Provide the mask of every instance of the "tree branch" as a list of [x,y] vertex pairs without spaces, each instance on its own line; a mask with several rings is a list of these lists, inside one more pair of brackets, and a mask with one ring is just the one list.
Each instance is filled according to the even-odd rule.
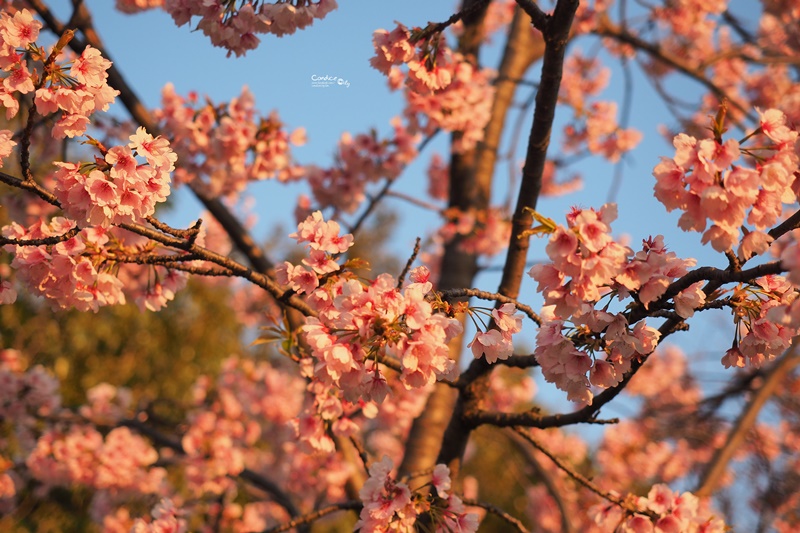
[[658,61],[678,71],[699,82],[715,95],[718,99],[728,101],[746,117],[752,121],[756,121],[755,115],[736,100],[729,97],[725,91],[696,69],[688,65],[680,58],[673,56],[656,45],[646,41],[613,23],[606,14],[601,14],[598,18],[597,26],[595,32],[600,36],[612,38],[635,48],[643,51]]
[[[562,74],[564,59],[573,19],[578,6],[578,0],[559,0],[543,34],[544,48],[541,80],[536,99],[536,104],[516,206],[512,221],[511,237],[498,293],[515,300],[518,296],[529,246],[529,237],[518,237],[531,226],[532,220],[529,210],[535,208],[539,195]],[[456,471],[465,450],[472,427],[466,420],[465,412],[476,410],[488,386],[488,373],[492,369],[484,358],[473,360],[467,372],[469,384],[462,389],[453,419],[445,434],[442,450],[437,461],[448,464],[452,471]],[[513,78],[522,77],[513,73],[504,73]]]
[[514,428],[515,433],[521,437],[546,456],[560,469],[577,482],[599,496],[608,501],[631,513],[636,513],[645,514],[652,518],[657,518],[656,513],[641,510],[635,505],[630,503],[626,500],[601,489],[587,478],[571,468],[563,461],[549,451],[536,439],[529,432],[519,428]]
[[[299,511],[288,497],[278,485],[265,477],[249,469],[245,468],[237,477],[270,494],[275,502],[286,510],[290,516],[294,517],[299,515]],[[135,418],[121,420],[119,424],[122,427],[128,427],[149,438],[157,447],[168,448],[182,455],[187,455],[180,441],[174,438],[167,436],[143,422]]]
[[489,301],[494,301],[502,303],[513,303],[517,309],[525,314],[534,322],[538,325],[541,325],[541,320],[537,313],[535,313],[531,307],[522,303],[515,299],[511,298],[499,293],[493,293],[476,289],[451,289],[447,290],[438,291],[443,298],[453,298],[474,297]]
[[325,516],[332,513],[344,510],[360,511],[362,507],[362,503],[357,501],[349,501],[330,505],[329,506],[298,517],[288,522],[263,531],[262,533],[279,533],[301,525],[308,524]]
[[537,4],[532,0],[516,0],[517,4],[531,19],[533,26],[543,34],[544,34],[547,29],[547,25],[550,19],[550,16],[541,10]]
[[[194,186],[189,185],[191,189],[204,206],[217,220],[227,233],[235,247],[246,257],[253,268],[265,274],[272,270],[273,264],[265,255],[263,251],[242,224],[223,203]],[[154,136],[162,134],[157,123],[118,69],[114,63],[108,70],[108,85],[120,91],[119,97],[132,119]],[[80,4],[74,19],[85,37],[85,40],[76,35],[68,45],[79,55],[88,45],[97,48],[105,58],[113,61],[92,24],[91,15],[85,5]],[[47,26],[53,33],[61,35],[67,27],[54,15],[42,0],[30,0],[31,6],[35,9]]]
[[529,532],[522,523],[522,522],[493,504],[473,499],[465,498],[461,500],[465,505],[482,508],[502,519],[521,533],[529,533]]
[[755,423],[759,413],[764,405],[772,395],[779,384],[800,362],[800,353],[796,343],[800,342],[800,338],[795,338],[792,346],[782,358],[767,372],[763,385],[755,393],[728,434],[725,444],[717,450],[700,479],[698,487],[694,492],[699,498],[708,497],[712,495],[726,471],[729,463]]

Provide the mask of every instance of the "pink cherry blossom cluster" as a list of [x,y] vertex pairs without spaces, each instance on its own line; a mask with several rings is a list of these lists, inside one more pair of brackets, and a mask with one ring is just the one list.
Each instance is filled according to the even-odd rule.
[[[57,54],[56,61],[49,61],[44,49],[35,44],[41,25],[28,10],[22,9],[10,15],[6,12],[0,13],[0,66],[6,75],[0,88],[0,105],[6,108],[6,118],[10,119],[18,113],[21,97],[33,92],[36,112],[42,117],[61,112],[52,129],[52,136],[57,139],[83,135],[89,123],[89,117],[98,110],[106,111],[119,93],[107,85],[107,71],[111,63],[100,55],[99,51],[89,46],[70,63],[58,63],[62,49],[54,49],[51,54]],[[8,140],[2,144],[4,152],[8,146]]]
[[[200,17],[196,27],[209,37],[213,45],[227,49],[229,54],[234,53],[238,57],[257,47],[260,41],[257,35],[267,33],[281,37],[310,26],[317,19],[323,19],[330,12],[338,7],[336,0],[279,0],[275,3],[258,1],[240,0],[238,8],[235,0],[207,0],[199,3],[192,0],[162,0],[164,9],[170,14],[177,25],[182,26],[189,23],[193,17]],[[131,6],[133,0],[126,0],[124,4],[126,8]],[[157,3],[151,0],[144,8]],[[142,2],[138,0],[134,3],[138,7]]]
[[650,490],[647,497],[639,497],[636,503],[642,511],[654,514],[658,519],[652,519],[649,515],[637,513],[626,517],[621,509],[613,504],[603,504],[593,507],[592,512],[596,525],[624,533],[677,533],[690,531],[700,533],[724,533],[729,529],[721,519],[710,516],[709,510],[691,492],[677,493],[664,484],[656,484]]
[[0,304],[10,304],[15,302],[17,298],[17,293],[11,282],[12,281],[4,280],[0,282]]
[[454,57],[454,53],[447,45],[444,35],[440,33],[425,37],[421,28],[409,29],[399,22],[395,29],[390,32],[384,29],[376,30],[373,34],[373,43],[376,53],[370,60],[370,64],[376,69],[389,77],[390,85],[393,89],[399,88],[404,77],[398,66],[405,64],[409,70],[405,82],[416,92],[429,92],[445,88],[452,82],[454,66],[457,62]]
[[[515,0],[494,0],[488,4],[482,25],[483,41],[488,44],[492,42],[494,34],[506,29],[513,19],[517,5]],[[463,21],[459,20],[458,22],[450,26],[454,35],[459,36],[463,34]],[[531,27],[532,32],[537,31]]]
[[222,413],[205,410],[201,410],[191,416],[187,430],[181,441],[186,456],[183,461],[187,486],[198,497],[206,493],[221,494],[230,489],[233,482],[229,477],[238,474],[245,468],[244,455],[246,449],[255,444],[262,434],[255,422],[244,423],[240,420],[227,417]]
[[597,27],[599,17],[605,15],[613,0],[591,0],[586,2],[581,2],[575,14],[575,18],[573,26],[576,34],[589,33]]
[[366,186],[382,179],[395,180],[403,169],[416,158],[418,152],[416,147],[420,139],[419,135],[405,126],[399,118],[395,117],[391,122],[393,129],[393,136],[381,140],[374,131],[369,134],[359,134],[354,137],[348,133],[343,134],[338,144],[334,165],[328,169],[312,165],[305,166],[306,178],[312,189],[316,201],[321,208],[330,206],[348,213],[354,213],[366,198]]
[[340,227],[337,221],[325,221],[321,212],[317,210],[298,225],[298,231],[291,234],[290,238],[296,239],[298,243],[307,243],[308,257],[302,260],[303,265],[295,265],[286,261],[276,267],[276,280],[299,294],[311,294],[319,285],[320,277],[339,271],[341,267],[333,258],[345,252],[353,245],[353,237],[350,233],[340,237]]
[[[483,129],[489,118],[494,92],[492,81],[494,74],[490,69],[478,69],[464,58],[460,53],[454,52],[448,47],[443,34],[439,33],[432,36],[424,36],[423,30],[416,28],[410,30],[400,23],[391,32],[381,29],[374,33],[372,41],[377,54],[369,60],[373,67],[388,76],[390,88],[397,89],[404,85],[407,104],[404,114],[408,117],[411,129],[429,135],[438,129],[462,133],[454,142],[453,149],[458,152],[472,148],[483,136]],[[405,65],[408,69],[404,72],[398,65]]]
[[186,533],[188,529],[186,520],[182,518],[183,512],[169,499],[163,498],[151,511],[152,520],[137,519],[130,529],[130,533]]
[[132,14],[151,9],[163,7],[165,0],[115,0],[115,5],[116,9],[124,13]]
[[[99,160],[93,165],[57,162],[55,193],[66,215],[77,222],[80,227],[91,226],[108,227],[113,224],[141,222],[154,213],[156,204],[165,201],[170,192],[170,174],[175,168],[176,155],[170,147],[169,142],[161,136],[154,138],[140,127],[126,146],[116,146],[104,151],[104,160]],[[137,160],[137,156],[147,160],[142,164]]]
[[[300,450],[306,454],[321,453],[325,455],[334,454],[336,448],[333,436],[348,438],[358,435],[360,428],[353,415],[358,409],[366,416],[375,416],[376,404],[352,398],[353,402],[343,398],[344,392],[330,389],[329,380],[324,376],[318,379],[306,368],[306,376],[312,379],[306,388],[313,399],[298,417],[290,422],[296,434]],[[388,392],[388,385],[375,367],[374,363],[370,362],[367,365],[375,378],[375,394],[378,400]],[[350,395],[352,391],[344,391]]]
[[[35,441],[35,431],[41,418],[56,415],[62,406],[58,380],[38,364],[27,369],[19,351],[11,349],[0,350],[0,418],[10,425],[21,449],[29,450]],[[0,478],[0,486],[5,484]],[[0,464],[3,458],[0,453]]]
[[229,358],[223,362],[223,368],[212,391],[212,382],[205,377],[198,380],[193,391],[195,408],[189,415],[190,422],[181,442],[187,456],[182,460],[188,488],[196,495],[211,494],[220,495],[232,489],[236,485],[230,477],[239,473],[247,466],[245,461],[257,457],[250,450],[267,432],[276,446],[293,434],[288,421],[299,413],[304,385],[301,381],[265,363]]
[[364,410],[365,420],[361,421],[362,433],[365,437],[365,446],[369,453],[377,457],[387,455],[397,464],[403,459],[404,447],[414,420],[424,411],[428,395],[434,386],[412,389],[408,389],[398,380],[387,381],[390,390],[383,402],[375,408],[375,416],[370,419],[371,412]]
[[195,186],[205,185],[211,195],[230,195],[241,192],[249,182],[277,177],[281,182],[296,179],[302,174],[302,169],[293,163],[289,145],[300,146],[305,143],[305,129],[299,128],[288,134],[275,111],[267,117],[258,117],[253,96],[246,87],[239,96],[226,105],[213,105],[210,101],[200,107],[196,94],[191,94],[185,98],[177,94],[172,84],[167,84],[162,91],[162,108],[154,113],[162,121],[164,130],[170,136],[171,142],[181,161],[181,166],[175,173],[176,183],[191,183]]
[[456,61],[451,82],[439,90],[418,92],[407,86],[405,92],[407,105],[404,114],[408,118],[411,129],[430,136],[437,129],[461,134],[453,139],[452,149],[457,153],[471,149],[484,137],[484,129],[489,119],[495,90],[492,83],[495,73],[489,69],[479,69],[461,58],[460,54],[454,54]]
[[[424,408],[426,398],[432,386],[409,389],[400,380],[386,380],[372,360],[366,363],[368,373],[373,381],[369,386],[371,401],[354,397],[351,392],[331,389],[325,376],[315,376],[312,361],[302,361],[303,375],[311,379],[307,387],[307,397],[312,399],[295,419],[290,421],[299,453],[289,457],[296,458],[301,466],[296,467],[304,471],[308,469],[310,461],[308,454],[315,458],[328,458],[326,469],[333,474],[348,466],[332,461],[336,456],[333,436],[341,438],[357,438],[362,435],[368,452],[381,456],[388,455],[396,461],[402,460],[402,448],[413,421]],[[328,480],[328,492],[341,484]],[[353,401],[345,399],[345,392]],[[301,476],[300,480],[308,479]]]
[[95,424],[110,426],[119,423],[127,414],[131,406],[132,399],[130,390],[123,387],[116,387],[108,383],[101,383],[87,390],[87,402],[78,409],[79,414],[85,419]]
[[68,430],[50,429],[39,438],[34,449],[26,460],[26,466],[34,478],[51,486],[78,484],[97,489],[112,491],[124,491],[142,494],[157,494],[165,481],[166,471],[161,467],[152,467],[159,455],[148,442],[125,427],[114,428],[104,437],[91,426],[72,425]]
[[799,232],[795,230],[788,235],[788,239],[781,239],[788,241],[787,243],[779,242],[783,247],[779,252],[782,266],[788,270],[787,279],[796,286],[800,286],[800,246],[797,238]]
[[578,50],[565,60],[562,81],[560,88],[559,101],[573,108],[574,112],[573,122],[564,127],[564,149],[568,152],[579,152],[585,145],[591,154],[601,155],[612,162],[618,161],[622,154],[635,148],[642,136],[640,132],[632,129],[621,129],[618,124],[616,103],[604,101],[588,103],[586,99],[601,92],[608,83],[610,71],[602,66],[598,58],[584,57]]
[[599,94],[608,84],[610,76],[610,68],[604,67],[598,57],[587,57],[578,49],[566,58],[564,62],[562,77],[562,82],[559,88],[559,101],[574,108],[578,114],[583,111],[586,106],[586,98]]
[[[207,375],[198,380],[193,391],[195,408],[190,415],[192,423],[182,442],[188,456],[182,460],[188,488],[195,494],[221,496],[233,493],[237,484],[227,476],[236,474],[246,467],[259,471],[269,471],[270,478],[287,491],[298,495],[297,501],[313,506],[322,496],[334,501],[344,497],[344,486],[350,474],[349,468],[334,451],[333,443],[323,427],[321,433],[311,435],[312,430],[304,426],[309,419],[312,424],[320,423],[301,409],[306,381],[295,373],[271,364],[242,358],[229,358],[223,362],[222,371],[214,382]],[[340,407],[335,399],[327,405],[328,410]],[[281,520],[283,515],[272,513],[270,520]],[[225,516],[233,511],[225,509]],[[326,442],[316,442],[315,437]]]
[[[565,335],[566,323],[553,314],[554,307],[550,306],[543,309],[541,326],[537,335],[537,347],[534,353],[546,380],[553,383],[568,394],[568,400],[590,405],[594,396],[590,385],[601,388],[611,387],[621,382],[625,373],[630,370],[633,359],[648,355],[656,348],[660,335],[657,329],[647,326],[643,319],[631,329],[622,313],[614,315],[603,311],[592,311],[579,319],[573,318],[576,328]],[[605,352],[605,360],[598,357],[598,352]]]
[[606,204],[599,210],[574,208],[567,216],[568,227],[557,226],[551,220],[539,217],[551,235],[545,251],[552,262],[538,264],[532,267],[528,274],[538,282],[538,291],[544,295],[546,305],[556,305],[556,316],[565,318],[591,309],[591,303],[597,302],[613,285],[615,276],[621,273],[628,261],[630,249],[618,243],[611,237],[609,224],[617,217],[616,204]]
[[795,320],[798,315],[797,301],[798,290],[784,277],[777,274],[758,278],[751,284],[740,286],[734,289],[731,299],[733,306],[734,322],[737,327],[732,348],[728,350],[722,358],[722,362],[725,367],[744,367],[746,363],[756,368],[780,355],[791,346],[793,338],[800,328],[800,321]]
[[[6,250],[15,253],[11,266],[17,270],[17,279],[27,286],[32,293],[44,296],[52,305],[63,309],[74,308],[82,311],[97,310],[102,306],[126,303],[122,282],[107,270],[99,267],[102,263],[103,248],[110,240],[104,228],[86,228],[73,237],[53,245],[28,246],[6,245]],[[27,229],[15,223],[2,228],[4,237],[22,240],[62,236],[76,227],[73,221],[57,216],[48,223],[40,220]]]
[[3,160],[9,156],[13,153],[13,147],[18,144],[12,140],[14,133],[9,130],[0,130],[0,169],[3,165]]
[[[797,202],[797,181],[795,177],[800,159],[796,147],[798,131],[786,124],[786,117],[780,110],[770,109],[760,114],[760,128],[754,133],[764,133],[766,149],[753,148],[745,152],[755,157],[755,169],[731,164],[740,157],[742,150],[737,140],[697,139],[686,134],[679,134],[673,139],[676,153],[673,159],[663,158],[652,172],[656,178],[655,197],[671,211],[677,208],[683,211],[678,224],[683,230],[703,232],[702,243],[710,242],[714,249],[721,252],[729,250],[739,242],[740,229],[746,221],[759,231],[749,231],[739,247],[740,259],[747,259],[754,254],[762,254],[769,246],[773,239],[762,231],[774,225],[782,215],[782,204]],[[713,224],[706,230],[708,219]]]
[[427,172],[428,182],[428,195],[437,200],[446,201],[449,197],[449,166],[438,153],[433,155],[430,161]]
[[668,4],[654,6],[650,14],[651,20],[668,29],[664,34],[660,42],[660,46],[670,53],[687,61],[690,65],[695,66],[707,60],[709,50],[715,50],[715,34],[718,30],[718,17],[728,8],[728,2],[724,0],[679,0]]
[[279,280],[296,287],[297,291],[310,292],[309,302],[319,316],[308,318],[304,327],[307,342],[317,363],[312,372],[317,378],[340,387],[349,401],[356,401],[360,398],[381,402],[389,390],[377,364],[382,356],[395,357],[402,366],[401,379],[408,388],[421,387],[434,382],[438,378],[451,376],[456,364],[448,356],[447,342],[462,331],[458,321],[435,312],[434,306],[427,299],[432,290],[429,271],[424,267],[415,268],[411,274],[412,283],[400,290],[395,279],[390,274],[383,274],[367,285],[349,275],[332,276],[320,287],[319,276],[339,271],[339,266],[330,255],[344,253],[352,244],[352,235],[339,236],[339,223],[324,220],[320,212],[316,212],[298,225],[298,231],[290,236],[300,243],[307,243],[311,256],[302,262],[311,269],[286,263],[278,269]]
[[[613,290],[621,299],[633,293],[645,307],[663,295],[671,282],[687,273],[689,268],[696,264],[695,259],[681,259],[673,252],[668,252],[660,235],[643,241],[643,249],[634,255],[631,249],[614,241],[610,235],[610,224],[616,217],[616,205],[606,204],[598,211],[591,209],[575,209],[567,216],[568,228],[556,226],[553,222],[538,215],[551,234],[546,251],[552,262],[535,265],[528,273],[539,283],[538,290],[544,295],[546,305],[555,305],[555,315],[561,318],[578,317],[592,310],[594,303]],[[698,283],[680,292],[674,299],[675,311],[686,319],[706,301]]]
[[[511,235],[511,223],[505,209],[496,207],[491,207],[486,210],[478,213],[477,216],[471,217],[474,225],[468,231],[467,235],[460,243],[461,249],[467,253],[489,257],[499,254],[507,248]],[[462,231],[466,226],[461,226]]]
[[489,376],[489,390],[485,400],[485,408],[496,411],[507,412],[520,411],[530,407],[536,393],[537,387],[533,377],[524,370],[502,366],[494,370]]
[[[691,473],[692,469],[709,461],[711,457],[708,447],[693,448],[683,434],[673,429],[671,434],[663,435],[654,425],[631,420],[622,422],[606,433],[596,456],[597,465],[602,473],[603,484],[607,487],[633,487],[654,482],[677,482]],[[722,443],[716,441],[717,435],[705,433],[710,443],[718,445]],[[688,390],[696,399],[697,387]],[[683,412],[684,417],[688,414]]]
[[[496,328],[490,328],[485,331],[479,330],[473,339],[468,345],[472,350],[474,357],[479,358],[483,355],[488,363],[494,363],[498,360],[504,360],[513,354],[512,336],[520,331],[522,326],[522,316],[517,313],[515,305],[511,303],[507,303],[491,311],[491,317]],[[473,316],[476,310],[472,310]]]
[[[634,292],[639,301],[646,308],[664,294],[670,283],[688,273],[689,268],[695,266],[696,260],[691,258],[681,259],[673,252],[668,251],[662,235],[643,240],[643,249],[635,253],[624,266],[622,271],[615,276],[617,295],[623,298]],[[683,318],[690,318],[696,309],[705,303],[705,295],[701,289],[703,282],[697,282],[679,293],[673,298],[675,312]]]
[[576,114],[575,118],[581,122],[574,124],[568,124],[564,129],[565,138],[564,147],[567,152],[578,152],[585,144],[590,153],[603,156],[611,162],[617,162],[624,153],[636,147],[642,137],[641,133],[633,129],[621,129],[617,122],[617,106],[615,102],[608,102],[602,101],[593,103]]
[[412,491],[407,483],[392,476],[393,463],[387,456],[380,461],[374,462],[369,468],[369,477],[358,494],[364,505],[354,529],[365,533],[398,532],[414,531],[417,517],[422,513],[430,512],[432,531],[439,533],[456,531],[468,533],[477,531],[479,523],[478,514],[466,513],[464,505],[458,496],[448,493],[451,487],[450,472],[446,465],[440,464],[434,468],[431,484],[436,491],[435,495],[423,494],[419,489]]
[[510,238],[511,224],[504,208],[492,207],[482,211],[471,210],[466,212],[454,207],[446,209],[443,213],[445,221],[432,237],[433,244],[441,250],[443,246],[458,237],[459,247],[464,251],[468,253],[490,257],[496,255],[506,249]]
[[456,370],[455,363],[449,356],[447,343],[462,331],[461,325],[457,320],[436,312],[426,297],[431,293],[432,285],[428,280],[428,270],[420,266],[411,277],[413,282],[402,290],[398,290],[396,281],[390,274],[383,274],[366,286],[358,280],[344,277],[317,289],[311,295],[310,302],[319,313],[318,317],[308,319],[304,328],[312,354],[318,361],[314,372],[317,377],[341,388],[347,398],[353,400],[359,398],[380,400],[389,392],[379,367],[371,362],[386,356],[396,359],[401,365],[401,381],[409,388],[424,387],[438,379],[451,378]]
[[[11,265],[16,271],[16,276],[32,293],[43,296],[53,307],[63,309],[74,308],[81,311],[95,311],[107,305],[124,305],[126,301],[125,289],[141,309],[158,310],[175,297],[175,293],[186,285],[186,274],[180,271],[158,267],[119,264],[112,257],[116,251],[124,254],[141,251],[135,243],[144,239],[126,231],[98,226],[81,229],[75,236],[52,245],[6,245],[5,249],[15,255]],[[27,229],[14,222],[2,228],[3,236],[21,241],[48,238],[60,237],[76,229],[75,221],[55,216],[49,223],[40,218]]]
[[[590,404],[592,397],[589,385],[605,388],[616,385],[630,368],[632,359],[648,355],[657,345],[659,333],[641,321],[631,328],[624,316],[593,309],[603,294],[614,293],[621,299],[632,295],[646,308],[661,297],[673,281],[686,274],[695,263],[694,259],[680,259],[675,253],[666,251],[662,235],[645,240],[641,251],[633,254],[631,250],[614,242],[608,225],[617,215],[614,207],[606,204],[600,211],[576,209],[567,216],[568,227],[564,228],[537,214],[540,231],[552,233],[546,251],[552,262],[536,265],[528,272],[538,283],[547,307],[542,317],[546,320],[539,332],[536,354],[546,379],[569,393],[569,398]],[[700,281],[679,292],[673,299],[674,310],[681,318],[688,318],[707,301]],[[589,348],[589,352],[605,351],[605,359],[593,358],[575,344]],[[576,329],[573,333],[564,335],[565,320],[570,320]]]
[[[176,294],[186,286],[188,279],[188,273],[179,270],[168,269],[158,266],[150,266],[127,264],[118,269],[117,276],[122,282],[126,290],[133,298],[140,311],[148,310],[155,312],[160,310],[175,298]],[[129,240],[132,233],[121,231],[111,231],[117,238],[123,233]],[[124,250],[141,250],[126,241]]]

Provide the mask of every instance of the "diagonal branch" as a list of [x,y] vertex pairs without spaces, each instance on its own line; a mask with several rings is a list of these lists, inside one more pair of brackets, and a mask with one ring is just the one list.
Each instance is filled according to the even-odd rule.
[[537,3],[532,0],[516,0],[517,5],[527,14],[530,16],[533,26],[544,34],[551,16],[542,11],[537,4]]
[[462,502],[466,505],[475,507],[479,507],[497,516],[505,521],[517,531],[520,533],[529,533],[529,531],[522,522],[493,504],[481,501],[475,499],[463,498]]
[[570,518],[569,511],[562,495],[553,478],[550,474],[543,466],[527,444],[527,439],[517,433],[518,429],[514,429],[509,435],[530,464],[538,480],[540,480],[558,507],[561,518],[561,533],[573,533],[574,531]]
[[708,497],[712,495],[724,475],[731,460],[742,444],[749,431],[754,425],[763,406],[773,394],[780,383],[792,370],[800,364],[800,353],[796,344],[800,339],[795,338],[791,349],[767,372],[763,385],[754,394],[729,432],[724,445],[717,450],[700,479],[699,486],[694,492],[699,498]]
[[603,490],[589,479],[576,471],[542,445],[539,441],[530,434],[530,432],[520,428],[513,428],[514,432],[546,456],[561,470],[578,483],[602,498],[616,505],[630,513],[635,513],[646,514],[652,518],[656,518],[654,513],[641,510],[632,501],[620,497],[610,492]]
[[[228,257],[224,256],[195,244],[196,234],[188,232],[186,238],[178,238],[141,224],[129,223],[116,224],[121,228],[142,236],[176,251],[194,254],[194,259],[211,262],[228,270],[231,274],[243,278],[264,289],[277,300],[307,316],[315,316],[316,312],[304,301],[292,293],[283,288],[266,274],[254,270]],[[34,193],[45,201],[57,207],[62,207],[55,195],[34,181],[25,180],[0,172],[0,182]],[[178,261],[179,257],[168,259]]]
[[601,36],[611,38],[645,52],[656,60],[684,74],[700,83],[715,95],[721,101],[728,101],[745,116],[752,121],[756,120],[755,116],[738,101],[729,97],[726,92],[701,72],[684,62],[681,58],[674,56],[657,45],[644,40],[625,29],[614,24],[605,13],[598,17],[596,33]]

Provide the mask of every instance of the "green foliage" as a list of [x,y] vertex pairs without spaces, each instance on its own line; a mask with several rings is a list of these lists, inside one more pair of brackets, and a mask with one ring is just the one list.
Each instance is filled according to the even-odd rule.
[[19,349],[32,364],[40,364],[54,371],[61,382],[65,406],[85,402],[85,390],[102,382],[131,388],[135,400],[167,399],[179,403],[188,400],[192,384],[199,374],[213,372],[225,357],[243,350],[241,340],[242,328],[229,304],[230,290],[223,285],[208,285],[198,281],[189,283],[164,310],[157,313],[142,312],[133,304],[104,308],[95,314],[72,311],[53,311],[41,301],[23,297],[14,305],[0,306],[0,336],[2,347]]

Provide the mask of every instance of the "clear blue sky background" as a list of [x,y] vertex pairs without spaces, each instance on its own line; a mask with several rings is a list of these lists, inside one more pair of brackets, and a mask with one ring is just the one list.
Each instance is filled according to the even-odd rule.
[[[248,85],[264,115],[274,108],[289,127],[305,126],[310,142],[294,152],[300,163],[329,164],[339,136],[346,131],[356,134],[374,128],[385,134],[390,131],[389,120],[403,111],[400,94],[388,92],[384,77],[368,65],[373,52],[371,37],[376,28],[392,29],[396,20],[410,26],[446,20],[456,9],[456,2],[409,0],[395,3],[384,0],[339,1],[339,9],[304,31],[282,38],[266,35],[260,47],[241,58],[226,58],[226,51],[212,47],[202,33],[175,27],[169,15],[159,10],[133,16],[116,13],[111,0],[86,0],[113,60],[148,106],[158,107],[162,85],[171,81],[181,95],[193,90],[220,103],[238,95],[243,85]],[[646,236],[664,233],[668,247],[684,257],[696,257],[703,264],[725,266],[724,258],[700,247],[700,234],[685,234],[676,228],[677,214],[668,215],[654,198],[652,170],[660,156],[673,156],[673,149],[657,131],[658,124],[675,125],[649,84],[635,69],[631,124],[645,134],[641,145],[625,160],[623,185],[617,197],[620,218],[613,226],[614,234],[628,234],[635,249]],[[571,205],[598,207],[606,201],[615,168],[599,158],[589,158],[574,168],[584,176],[584,190],[566,197],[540,200],[539,210],[560,223]],[[674,341],[698,355],[706,349],[703,366],[718,372],[720,358],[732,338],[733,328],[727,312],[706,317],[688,334],[675,335]],[[306,190],[298,185],[288,188],[275,182],[263,182],[252,188],[260,221],[257,231],[262,237],[277,222],[291,232],[294,222],[292,214],[297,193]],[[416,236],[425,236],[436,227],[437,219],[419,208],[393,200],[390,204],[405,216],[396,238],[399,256],[407,256]],[[408,167],[396,189],[423,198],[426,185],[425,171],[432,152],[448,153],[446,137],[442,135],[424,151],[419,163]],[[169,215],[169,222],[184,226],[198,216],[200,206],[185,193],[179,195],[178,209]],[[311,75],[344,77],[351,86],[320,88],[311,85]],[[699,85],[682,81],[671,86],[682,99],[690,101],[699,99]],[[618,64],[613,64],[612,84],[600,98],[620,100],[622,82]],[[503,202],[507,191],[508,168],[498,168],[495,202]],[[495,67],[502,36],[482,57],[484,65]],[[486,273],[478,279],[479,288],[496,290],[498,276]],[[734,13],[753,13],[757,7],[754,1],[733,2]],[[526,277],[522,299],[536,304],[533,281]],[[51,3],[65,19],[69,13],[68,2],[61,0]],[[577,43],[585,53],[592,51],[597,41],[590,38]],[[544,258],[543,241],[533,247],[531,260]],[[541,66],[535,66],[528,77],[535,80]],[[531,114],[525,120],[524,131],[530,128]],[[491,263],[499,265],[502,257],[495,257]],[[522,90],[518,102],[529,95]],[[563,123],[567,109],[558,118]],[[527,136],[519,144],[524,147]]]

